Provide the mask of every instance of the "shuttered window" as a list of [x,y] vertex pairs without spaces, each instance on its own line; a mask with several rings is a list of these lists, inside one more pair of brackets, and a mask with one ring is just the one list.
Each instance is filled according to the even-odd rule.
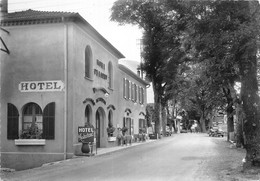
[[135,95],[134,86],[135,85],[132,81],[131,88],[131,97],[132,101],[136,100],[134,99]]
[[138,87],[135,83],[135,102],[137,102],[138,98]]
[[129,82],[128,85],[128,99],[131,100],[131,81],[127,81]]
[[8,102],[7,111],[7,139],[18,139],[19,137],[19,114],[17,109],[13,104],[9,103]]
[[139,103],[141,104],[142,97],[141,96],[141,88],[142,87],[138,86],[138,91]]
[[127,79],[123,78],[123,98],[126,98],[126,80]]
[[51,103],[50,103],[44,108],[43,115],[43,138],[46,139],[54,139],[55,131],[55,103],[53,102]]
[[144,104],[144,88],[141,88],[141,95],[142,97],[141,104]]

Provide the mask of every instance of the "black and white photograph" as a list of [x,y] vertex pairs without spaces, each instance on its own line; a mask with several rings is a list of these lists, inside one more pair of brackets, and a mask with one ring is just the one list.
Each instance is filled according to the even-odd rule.
[[260,181],[260,15],[259,0],[31,0],[0,0],[0,181],[172,181]]

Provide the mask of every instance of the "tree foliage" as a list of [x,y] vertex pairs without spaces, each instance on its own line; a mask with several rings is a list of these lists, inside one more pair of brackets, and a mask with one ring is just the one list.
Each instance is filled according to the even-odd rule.
[[198,62],[208,62],[207,69],[213,84],[219,84],[226,98],[228,112],[232,111],[232,105],[237,98],[232,95],[234,85],[235,81],[239,81],[242,83],[241,94],[241,102],[245,116],[243,128],[244,126],[244,142],[247,152],[247,163],[252,164],[259,163],[260,159],[260,147],[259,122],[258,107],[259,103],[257,81],[257,64],[256,60],[257,48],[257,40],[259,37],[259,3],[256,1],[206,1],[196,4],[190,4],[189,8],[193,13],[193,22],[189,24],[188,39],[185,46],[189,52],[196,58]]
[[[167,100],[179,96],[180,103],[187,107],[189,101],[200,113],[205,119],[206,112],[222,105],[221,103],[225,97],[226,110],[231,115],[233,105],[237,98],[234,94],[234,85],[236,81],[241,82],[241,104],[245,116],[243,121],[244,143],[247,153],[247,163],[252,164],[260,163],[260,143],[259,102],[257,78],[257,56],[259,33],[259,1],[195,1],[175,0],[155,1],[143,1],[117,0],[112,9],[111,19],[122,24],[130,24],[137,25],[144,29],[144,54],[143,52],[144,62],[143,67],[147,75],[153,83],[155,96],[155,111],[161,110],[160,106],[166,104]],[[188,60],[192,61],[193,65],[200,65],[192,68],[195,72],[189,80],[181,69],[181,65]],[[156,125],[158,131],[161,123],[157,121]],[[160,120],[159,112],[156,119]],[[182,93],[181,88],[186,88]],[[170,90],[176,88],[178,90]]]
[[182,43],[180,33],[174,24],[176,23],[176,14],[167,11],[164,1],[124,1],[118,0],[113,4],[112,11],[111,20],[119,22],[120,25],[127,24],[137,25],[144,30],[143,40],[144,48],[143,55],[144,61],[141,68],[146,72],[146,76],[150,79],[153,85],[154,94],[155,110],[158,112],[154,115],[157,116],[155,126],[156,124],[156,133],[160,133],[161,123],[161,111],[166,104],[166,95],[164,97],[166,85],[175,78],[179,64],[187,59],[186,55],[182,49],[180,48]]

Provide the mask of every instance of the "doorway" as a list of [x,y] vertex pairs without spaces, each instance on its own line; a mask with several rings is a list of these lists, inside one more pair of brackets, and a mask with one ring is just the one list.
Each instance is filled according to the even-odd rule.
[[96,112],[96,121],[95,125],[96,129],[96,142],[97,148],[100,148],[101,146],[101,138],[104,137],[104,122],[105,114],[103,108],[98,108],[98,110]]

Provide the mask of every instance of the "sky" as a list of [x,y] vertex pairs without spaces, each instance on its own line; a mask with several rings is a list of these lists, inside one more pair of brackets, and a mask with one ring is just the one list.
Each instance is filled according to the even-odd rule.
[[136,26],[129,25],[119,26],[118,23],[110,21],[111,10],[110,10],[116,0],[8,0],[8,11],[9,13],[18,11],[22,11],[30,9],[44,11],[58,11],[73,12],[77,12],[87,21],[106,39],[128,59],[133,60],[140,61],[140,47],[138,42],[142,37],[142,31]]

